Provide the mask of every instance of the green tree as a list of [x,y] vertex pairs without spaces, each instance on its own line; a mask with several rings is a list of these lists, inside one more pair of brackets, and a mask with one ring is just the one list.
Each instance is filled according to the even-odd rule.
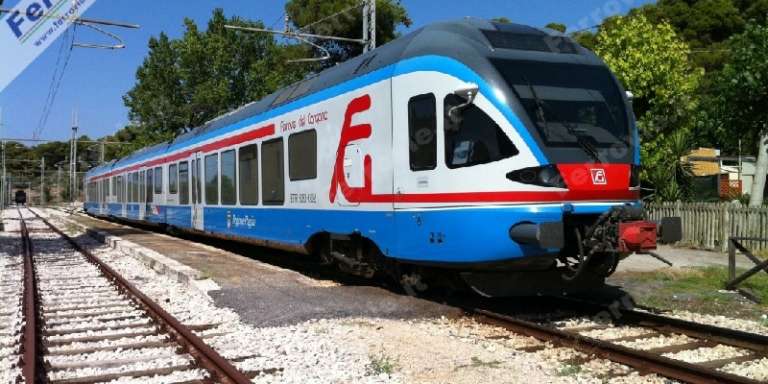
[[715,132],[717,137],[736,137],[744,139],[745,143],[757,149],[758,155],[758,168],[751,193],[750,205],[762,205],[762,200],[768,163],[768,92],[768,26],[756,24],[749,24],[744,32],[731,38],[728,44],[731,53],[729,62],[716,76],[714,81],[711,105],[705,123],[710,125],[708,130]]
[[660,0],[655,4],[651,4],[632,10],[629,15],[644,15],[654,24],[664,22],[671,24],[681,37],[685,39],[694,50],[693,58],[696,64],[709,70],[721,69],[728,59],[726,48],[724,44],[732,35],[742,33],[749,19],[754,19],[760,22],[764,22],[768,13],[768,0]]
[[491,19],[492,23],[493,22],[504,24],[508,24],[512,22],[509,18],[502,16],[503,17],[499,17]]
[[[358,39],[362,37],[362,8],[360,0],[289,0],[284,7],[296,29],[308,26],[301,31],[311,33]],[[398,37],[397,27],[401,25],[410,26],[411,22],[404,7],[400,5],[400,1],[390,0],[376,0],[376,40],[378,45],[384,44]],[[320,64],[324,67],[329,67],[362,53],[363,48],[361,44],[323,40],[318,40],[314,42],[326,49],[331,53],[331,59]],[[339,14],[323,22],[312,24],[337,13]],[[358,7],[345,12],[341,11],[357,6]]]
[[553,22],[548,24],[544,27],[551,29],[561,32],[561,33],[565,33],[567,29],[567,25],[560,23]]
[[[666,184],[671,183],[686,185],[679,179],[685,177],[686,172],[676,172],[683,169],[678,158],[688,149],[684,144],[690,142],[690,133],[693,122],[692,116],[698,102],[693,96],[701,80],[701,71],[694,68],[689,58],[690,47],[679,38],[671,25],[664,23],[652,24],[643,15],[634,17],[618,17],[610,20],[602,26],[596,37],[596,51],[613,71],[625,87],[635,95],[633,105],[641,136],[641,153],[645,166],[643,174],[645,181],[657,189],[657,198],[664,199],[686,198],[688,192],[685,188],[675,189]],[[671,169],[681,177],[676,180],[668,176]]]
[[173,40],[163,33],[149,40],[149,54],[137,71],[136,84],[124,97],[132,124],[115,136],[115,140],[132,142],[130,146],[121,148],[110,155],[127,152],[148,145],[167,140],[196,127],[219,115],[267,95],[282,86],[302,78],[308,70],[307,66],[287,65],[284,60],[299,55],[298,48],[279,46],[270,34],[235,31],[224,27],[228,24],[249,27],[263,27],[263,23],[243,20],[237,17],[226,18],[221,9],[215,9],[205,31],[201,31],[191,19],[184,19],[185,32],[182,38]]

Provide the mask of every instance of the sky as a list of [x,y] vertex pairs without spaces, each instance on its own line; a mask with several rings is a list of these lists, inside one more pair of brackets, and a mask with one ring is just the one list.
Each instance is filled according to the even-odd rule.
[[[122,38],[127,48],[120,50],[74,48],[47,120],[40,135],[41,139],[66,140],[71,134],[72,111],[77,108],[79,120],[79,133],[95,138],[111,134],[125,126],[128,121],[128,112],[121,97],[135,84],[135,73],[148,52],[147,43],[150,37],[165,31],[170,37],[180,37],[183,32],[183,19],[188,16],[202,26],[206,24],[214,8],[223,8],[227,16],[237,15],[246,18],[263,21],[266,25],[281,28],[285,1],[237,0],[98,0],[82,17],[134,23],[141,26],[139,30],[110,29]],[[626,13],[632,8],[653,2],[653,0],[478,0],[401,0],[402,5],[406,8],[413,23],[410,28],[400,28],[403,34],[434,22],[458,19],[467,16],[486,18],[506,17],[514,22],[540,27],[552,22],[564,23],[573,30],[595,26],[607,16]],[[62,36],[54,43],[5,89],[0,92],[0,108],[2,112],[2,130],[0,136],[15,138],[30,138],[39,124],[57,64],[59,49],[63,41]],[[76,42],[110,42],[98,34],[78,27]],[[13,8],[21,0],[6,0],[3,7]],[[2,67],[2,47],[0,47],[0,71]]]

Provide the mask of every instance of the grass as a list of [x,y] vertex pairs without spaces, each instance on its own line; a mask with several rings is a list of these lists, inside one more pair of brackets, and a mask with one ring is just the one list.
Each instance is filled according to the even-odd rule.
[[370,362],[366,367],[366,372],[371,376],[383,374],[391,375],[395,370],[397,366],[397,361],[383,353],[377,355],[369,355]]
[[582,371],[582,369],[580,365],[571,364],[569,363],[565,363],[560,369],[557,374],[559,376],[572,376],[576,375]]
[[[728,279],[728,272],[726,267],[704,267],[661,270],[652,272],[634,272],[622,274],[621,279],[622,284],[629,289],[637,301],[641,304],[662,309],[679,309],[702,313],[717,315],[724,315],[760,321],[767,325],[768,321],[762,318],[768,311],[768,274],[762,272],[751,277],[738,286],[747,289],[763,300],[763,304],[755,304],[736,293],[723,291],[725,284]],[[737,275],[745,271],[737,270]]]

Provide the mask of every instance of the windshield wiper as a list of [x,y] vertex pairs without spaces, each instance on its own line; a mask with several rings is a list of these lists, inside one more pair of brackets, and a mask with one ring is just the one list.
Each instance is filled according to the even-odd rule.
[[[561,118],[555,110],[551,108],[546,108],[552,112],[556,119],[560,121],[566,128],[568,132],[576,138],[576,141],[580,148],[598,163],[602,163],[597,149],[590,143],[585,140],[581,133],[578,132],[571,123]],[[545,130],[549,135],[548,122],[545,116],[545,107],[549,106],[539,97],[530,81],[524,76],[522,76],[529,88],[537,106],[537,114],[539,114],[545,125]]]

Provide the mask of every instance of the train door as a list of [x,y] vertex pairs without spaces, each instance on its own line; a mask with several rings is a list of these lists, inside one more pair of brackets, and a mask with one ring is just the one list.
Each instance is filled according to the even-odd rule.
[[[395,84],[399,79],[395,79],[392,86],[399,91],[393,93],[393,139],[394,191],[395,195],[415,195],[433,192],[431,185],[434,181],[438,160],[438,123],[437,99],[435,94],[427,92],[412,84]],[[408,199],[396,198],[394,209],[413,208],[413,203],[409,203]]]
[[146,200],[146,170],[142,169],[139,173],[138,194],[138,220],[145,220],[146,214],[147,213],[146,206],[147,201]]
[[191,206],[192,224],[193,228],[199,230],[204,230],[204,214],[202,190],[201,185],[203,181],[202,168],[202,160],[203,158],[202,153],[196,153],[191,157],[192,177],[192,185],[191,183],[192,199]]

